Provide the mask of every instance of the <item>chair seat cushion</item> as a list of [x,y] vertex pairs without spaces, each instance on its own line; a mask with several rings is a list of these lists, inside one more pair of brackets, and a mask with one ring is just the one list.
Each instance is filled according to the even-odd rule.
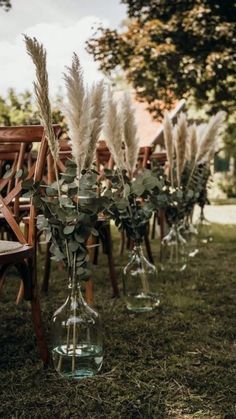
[[24,245],[18,242],[13,241],[1,240],[0,241],[0,254],[8,253],[18,250],[25,246]]

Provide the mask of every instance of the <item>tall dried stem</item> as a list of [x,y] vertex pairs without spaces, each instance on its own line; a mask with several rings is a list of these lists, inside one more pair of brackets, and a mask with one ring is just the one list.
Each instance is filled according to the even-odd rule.
[[41,122],[45,130],[46,135],[48,142],[49,147],[53,158],[54,164],[55,174],[57,182],[58,188],[58,194],[60,198],[60,187],[58,177],[57,161],[59,153],[59,147],[53,128],[52,116],[51,107],[49,99],[49,91],[48,78],[46,58],[46,51],[42,44],[39,43],[36,38],[31,38],[26,35],[24,36],[26,47],[27,53],[31,58],[35,66],[36,72],[36,82],[33,83],[37,104],[39,109]]
[[135,169],[137,163],[139,148],[139,140],[137,136],[137,126],[135,121],[134,110],[132,104],[130,95],[126,92],[123,97],[122,106],[123,115],[124,121],[124,137],[125,147],[126,163],[130,172],[132,178],[132,174]]
[[122,146],[123,128],[123,119],[122,115],[118,110],[117,104],[113,96],[111,89],[109,87],[107,94],[103,132],[104,132],[105,140],[117,166],[117,168],[121,170],[126,169],[126,165],[124,159],[124,151]]
[[219,111],[216,115],[212,116],[212,117],[209,122],[201,137],[197,155],[196,158],[197,163],[201,163],[205,161],[208,161],[209,157],[209,153],[213,150],[211,149],[214,148],[219,130],[221,127],[225,118],[225,112],[221,111]]
[[77,165],[77,174],[79,179],[83,168],[89,145],[91,128],[90,123],[92,112],[91,101],[88,95],[86,95],[83,80],[82,70],[80,64],[78,56],[74,53],[71,67],[67,67],[67,72],[64,76],[65,84],[66,86],[68,103],[66,108],[67,120],[68,118],[69,135],[71,140],[72,154]]
[[181,183],[181,177],[184,167],[185,163],[186,145],[188,133],[187,130],[187,124],[186,117],[184,113],[181,113],[178,118],[177,124],[175,132],[176,155],[176,162],[177,182],[179,187]]
[[102,129],[104,114],[104,104],[103,100],[104,96],[104,83],[105,82],[101,81],[93,85],[91,91],[90,91],[92,111],[91,116],[91,129],[90,140],[87,153],[84,164],[84,169],[89,169],[94,161],[96,148],[97,143]]
[[163,127],[164,135],[164,139],[167,156],[167,158],[169,165],[169,167],[171,184],[172,188],[174,183],[173,176],[173,167],[174,155],[173,136],[173,126],[170,118],[169,117],[168,113],[166,112],[164,116]]

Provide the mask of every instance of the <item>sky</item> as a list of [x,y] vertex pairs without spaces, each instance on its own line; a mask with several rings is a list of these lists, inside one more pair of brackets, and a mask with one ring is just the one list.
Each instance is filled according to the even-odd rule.
[[66,66],[71,64],[71,58],[74,51],[78,54],[84,73],[84,79],[90,85],[94,81],[101,79],[103,75],[98,71],[97,66],[92,57],[85,50],[85,42],[94,32],[93,26],[99,23],[110,28],[119,28],[122,20],[126,18],[126,7],[117,0],[12,0],[12,9],[7,13],[0,7],[0,96],[5,96],[9,87],[13,87],[19,93],[27,89],[32,90],[32,83],[34,79],[34,66],[26,52],[22,34],[34,36],[43,43],[47,51],[47,57],[50,91],[52,96],[57,94],[63,87],[62,75]]

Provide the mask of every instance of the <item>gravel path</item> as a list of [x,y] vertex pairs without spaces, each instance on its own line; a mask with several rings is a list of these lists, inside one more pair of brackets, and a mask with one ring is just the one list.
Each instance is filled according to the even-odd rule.
[[[209,221],[222,224],[236,224],[236,205],[208,205],[207,207],[206,205],[204,212],[205,216]],[[194,215],[194,218],[198,218],[199,214],[199,209],[197,208]]]

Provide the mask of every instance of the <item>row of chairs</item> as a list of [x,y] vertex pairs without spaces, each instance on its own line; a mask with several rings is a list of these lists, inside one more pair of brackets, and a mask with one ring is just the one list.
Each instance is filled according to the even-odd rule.
[[[45,365],[49,363],[49,354],[42,328],[40,306],[37,283],[37,248],[36,211],[29,201],[22,198],[22,182],[18,176],[27,167],[27,178],[36,181],[45,181],[50,183],[56,178],[53,170],[52,157],[49,150],[47,140],[42,126],[25,126],[23,127],[0,127],[0,232],[1,236],[0,245],[0,289],[2,288],[8,268],[12,265],[16,267],[22,280],[22,284],[18,296],[18,301],[24,289],[24,298],[30,301],[32,310],[32,318],[40,355]],[[98,257],[97,248],[98,240],[102,241],[104,250],[107,254],[111,284],[114,296],[118,296],[119,292],[112,251],[112,242],[110,224],[101,219],[97,228],[101,233],[98,239],[90,237],[88,245],[92,249],[96,249],[92,259],[96,264]],[[60,143],[60,155],[58,161],[58,168],[60,172],[65,171],[65,160],[72,157],[68,140],[60,140],[61,130],[59,125],[52,126],[56,137]],[[114,163],[105,143],[101,142],[97,150],[96,158],[98,172],[102,173],[105,167],[112,168]],[[152,151],[151,147],[141,147],[139,155],[139,167],[149,167]],[[46,253],[44,276],[42,286],[44,292],[48,292],[50,269],[50,253],[48,245]],[[89,280],[86,287],[86,297],[90,304],[93,300],[93,282]],[[148,234],[145,239],[148,256],[152,260],[151,249]],[[157,158],[164,163],[165,155],[161,153]],[[121,252],[124,247],[125,236],[122,234],[122,241]]]

